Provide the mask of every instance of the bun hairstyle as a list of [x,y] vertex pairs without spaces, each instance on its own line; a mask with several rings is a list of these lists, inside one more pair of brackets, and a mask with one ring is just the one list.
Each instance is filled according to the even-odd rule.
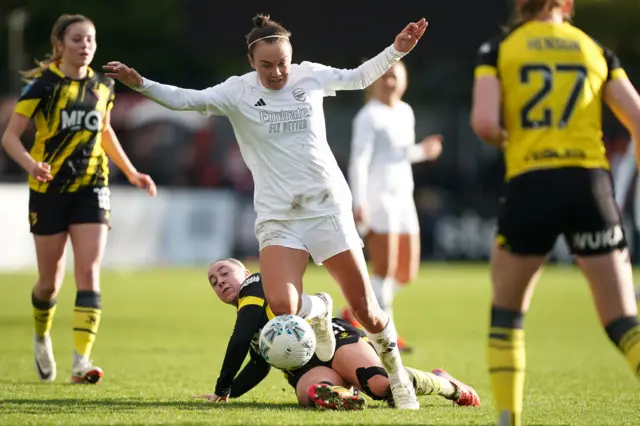
[[270,22],[272,22],[269,14],[257,14],[252,20],[252,21],[254,28],[260,28],[267,27]]
[[268,43],[276,43],[282,39],[289,39],[291,33],[279,23],[272,20],[271,19],[269,14],[258,14],[252,18],[253,28],[245,37],[249,51],[249,54],[252,58],[254,49],[258,41]]

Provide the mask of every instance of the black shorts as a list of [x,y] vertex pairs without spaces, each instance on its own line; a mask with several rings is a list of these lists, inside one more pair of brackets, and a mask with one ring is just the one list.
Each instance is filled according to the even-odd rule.
[[534,171],[516,177],[508,182],[505,197],[502,203],[498,221],[497,242],[505,249],[515,254],[524,255],[545,255],[551,251],[558,237],[563,234],[573,254],[582,256],[603,254],[627,247],[627,243],[622,225],[620,212],[615,201],[612,178],[609,172],[603,169],[571,168],[560,168]]
[[76,192],[58,193],[41,193],[34,191],[30,191],[29,208],[29,220],[31,232],[36,235],[51,235],[67,231],[70,225],[94,223],[105,224],[110,227],[110,191],[108,187],[85,187]]
[[[366,337],[364,332],[354,327],[349,323],[339,318],[333,318],[332,322],[335,338],[336,336],[336,351],[341,347],[358,342],[362,338]],[[314,354],[310,361],[302,367],[295,370],[285,372],[285,376],[289,384],[290,384],[295,390],[299,381],[307,372],[316,367],[324,366],[325,367],[332,368],[333,358],[326,362],[320,361],[315,354]]]

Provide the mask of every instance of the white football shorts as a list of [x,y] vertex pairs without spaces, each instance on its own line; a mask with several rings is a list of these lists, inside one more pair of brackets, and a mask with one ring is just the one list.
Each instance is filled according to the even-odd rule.
[[363,243],[358,233],[351,211],[337,213],[313,218],[284,220],[257,219],[255,229],[260,251],[269,246],[280,246],[307,251],[315,263],[319,265],[328,259],[343,252],[355,249],[363,250]]
[[413,196],[385,194],[383,193],[369,199],[367,213],[367,227],[369,231],[382,234],[410,234],[415,235],[420,233],[418,216]]

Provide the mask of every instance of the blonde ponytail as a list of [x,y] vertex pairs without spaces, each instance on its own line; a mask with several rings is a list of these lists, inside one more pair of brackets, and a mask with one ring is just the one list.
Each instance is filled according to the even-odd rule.
[[43,72],[48,69],[51,64],[57,64],[60,62],[61,56],[54,47],[54,52],[41,61],[36,61],[37,66],[31,69],[25,71],[21,71],[21,75],[22,79],[26,82],[30,82],[37,77]]

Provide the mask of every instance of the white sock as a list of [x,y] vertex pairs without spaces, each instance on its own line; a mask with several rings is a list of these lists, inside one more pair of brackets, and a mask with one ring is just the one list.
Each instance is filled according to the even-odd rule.
[[446,398],[451,398],[457,393],[457,388],[448,380],[440,376],[432,375],[438,382],[440,387],[438,394],[439,395]]
[[381,306],[391,321],[395,323],[393,312],[393,302],[395,294],[394,291],[394,287],[396,283],[395,279],[389,277],[384,280],[382,291],[382,297]]
[[457,389],[450,381],[443,377],[430,373],[406,367],[405,369],[414,385],[417,395],[429,395],[436,394],[448,399],[453,399],[456,395]]
[[393,320],[393,310],[394,286],[395,280],[392,278],[384,278],[377,275],[371,276],[371,282],[373,290],[379,305],[391,320]]
[[86,358],[80,355],[74,350],[73,353],[73,359],[74,357],[73,365],[74,367],[80,364],[80,363],[84,363],[86,360]]
[[385,369],[390,375],[400,375],[404,374],[408,381],[408,376],[403,366],[399,350],[397,344],[397,333],[393,321],[389,319],[384,329],[378,333],[374,333],[366,332],[370,342],[371,342],[379,355]]
[[405,286],[405,284],[399,284],[394,278],[393,283],[393,295],[396,296]]
[[384,283],[384,278],[377,275],[373,275],[370,280],[373,291],[379,305],[382,307],[382,295]]
[[324,300],[319,297],[315,295],[309,295],[305,293],[302,293],[301,298],[302,300],[301,307],[297,315],[301,317],[306,320],[318,317],[323,317],[328,314],[327,310],[327,306]]

